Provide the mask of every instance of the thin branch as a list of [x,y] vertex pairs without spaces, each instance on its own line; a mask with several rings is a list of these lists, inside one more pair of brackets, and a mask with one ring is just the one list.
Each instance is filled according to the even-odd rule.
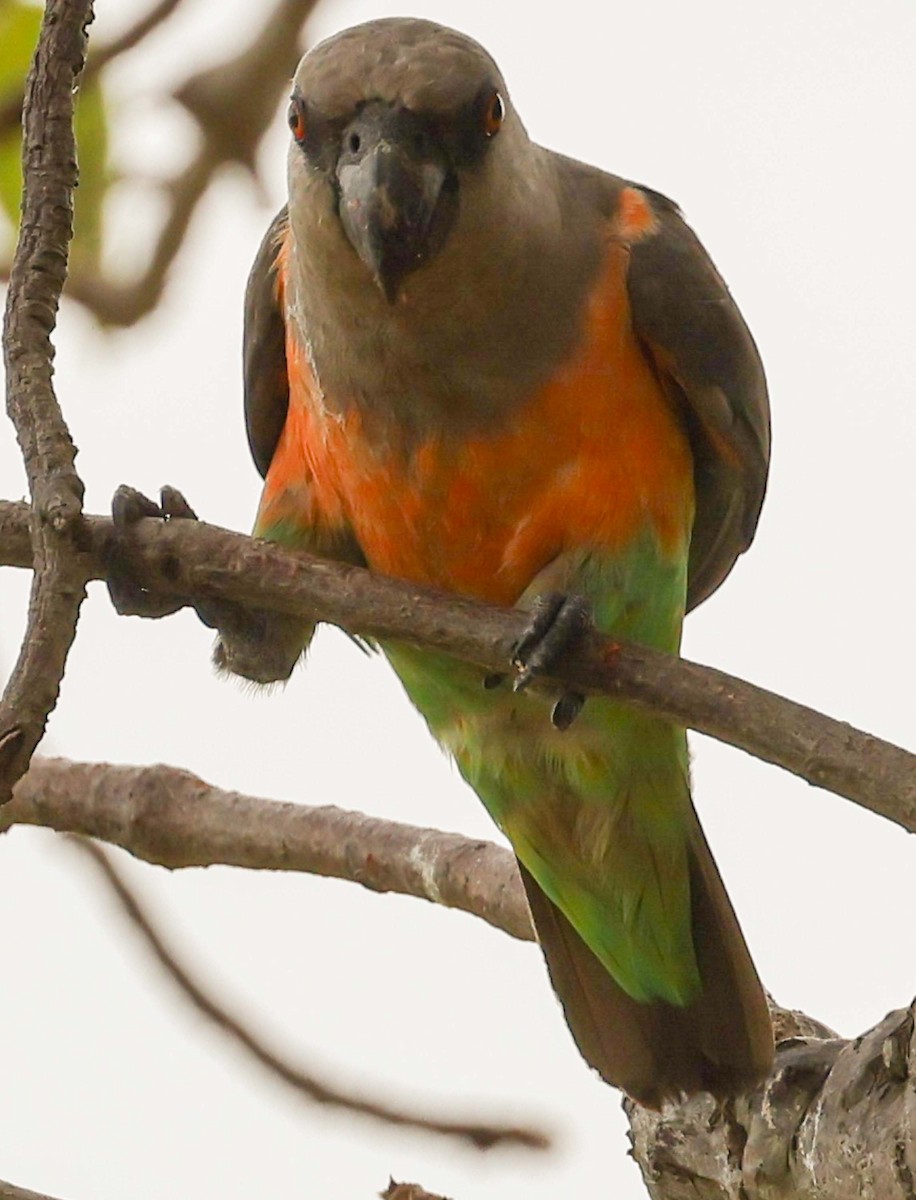
[[23,161],[24,187],[20,233],[12,268],[4,322],[3,344],[7,375],[7,411],[14,424],[24,459],[32,500],[30,532],[35,564],[26,636],[0,706],[0,803],[8,799],[13,782],[25,771],[56,701],[85,589],[86,575],[68,533],[81,514],[83,486],[73,466],[76,452],[53,390],[51,339],[66,273],[72,226],[72,198],[77,176],[73,130],[73,94],[84,63],[87,24],[91,19],[91,0],[49,0],[27,85],[24,112]]
[[[303,554],[292,554],[270,544],[199,522],[142,520],[127,537],[118,536],[110,519],[92,516],[83,520],[81,540],[91,577],[102,579],[113,554],[151,591],[183,598],[223,597],[252,607],[311,617],[378,640],[399,640],[441,651],[493,671],[505,670],[528,618],[518,610],[503,610]],[[586,693],[603,692],[731,744],[855,802],[916,833],[916,756],[894,745],[717,670],[587,631],[567,656],[552,686],[563,684]],[[24,507],[0,501],[0,563],[27,565]]]
[[461,835],[414,827],[332,807],[311,807],[250,797],[212,786],[186,771],[164,765],[137,767],[37,758],[15,788],[13,801],[0,811],[0,833],[17,824],[37,825],[96,838],[123,848],[142,860],[173,869],[220,864],[255,869],[298,871],[357,882],[370,890],[410,895],[470,912],[518,939],[534,940],[530,918],[517,873],[514,854],[489,842],[469,840]]
[[200,202],[217,172],[227,164],[236,163],[255,175],[258,148],[273,119],[298,58],[300,30],[317,0],[280,0],[273,12],[268,16],[251,41],[238,55],[192,76],[175,91],[174,99],[184,106],[199,127],[202,142],[192,161],[164,187],[168,211],[145,268],[137,278],[123,282],[84,270],[72,276],[67,295],[89,308],[105,325],[130,327],[154,310],[164,293],[170,268],[180,250]]
[[155,309],[164,293],[170,268],[182,246],[195,213],[220,164],[205,145],[183,171],[163,187],[167,198],[167,214],[157,237],[147,265],[139,277],[126,283],[117,282],[102,274],[83,270],[70,279],[67,291],[68,297],[84,305],[106,326],[131,327]]
[[235,57],[195,75],[175,91],[175,99],[184,106],[197,123],[212,156],[219,162],[236,162],[255,175],[257,152],[265,132],[271,124],[300,56],[300,31],[318,0],[279,0],[249,45]]
[[[124,32],[90,53],[82,77],[82,84],[84,88],[99,72],[124,53],[132,49],[170,16],[182,0],[160,0],[151,9]],[[21,123],[24,96],[21,91],[8,99],[0,108],[0,138]]]
[[210,1021],[273,1075],[313,1102],[340,1108],[390,1124],[457,1138],[479,1149],[488,1149],[502,1144],[542,1150],[549,1147],[549,1139],[541,1132],[514,1126],[442,1121],[407,1112],[336,1089],[321,1081],[312,1073],[293,1066],[273,1051],[207,993],[178,960],[108,855],[96,844],[74,837],[73,842],[91,858],[117,898],[123,910],[151,952],[185,997]]
[[178,7],[182,0],[160,0],[122,33],[96,49],[89,54],[84,77],[84,84],[93,78],[116,59],[131,50],[168,19]]

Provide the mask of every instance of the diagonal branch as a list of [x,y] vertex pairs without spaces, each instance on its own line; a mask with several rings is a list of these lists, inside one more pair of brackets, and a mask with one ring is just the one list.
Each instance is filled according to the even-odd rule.
[[147,913],[109,857],[101,848],[81,838],[74,838],[73,843],[89,856],[109,886],[138,934],[187,1000],[259,1064],[300,1094],[315,1103],[340,1108],[390,1124],[457,1138],[479,1149],[489,1149],[497,1145],[511,1145],[540,1150],[548,1148],[550,1140],[539,1131],[513,1126],[439,1120],[411,1113],[334,1088],[312,1074],[292,1065],[272,1050],[204,990],[166,944]]
[[35,566],[26,633],[20,654],[0,705],[0,803],[8,799],[13,782],[25,771],[56,701],[85,588],[84,566],[68,534],[81,515],[83,486],[73,466],[76,452],[52,386],[52,334],[65,277],[72,226],[72,198],[77,176],[73,130],[73,96],[83,65],[92,0],[48,0],[34,61],[27,80],[24,111],[23,164],[24,187],[20,233],[12,268],[2,337],[7,374],[7,411],[15,426],[26,467],[32,501],[30,534]]
[[31,1190],[19,1187],[6,1181],[0,1180],[0,1200],[53,1200],[55,1199],[43,1193],[37,1193]]
[[[152,592],[184,598],[224,597],[252,607],[305,616],[337,624],[350,632],[383,640],[400,640],[439,650],[492,671],[505,670],[528,617],[516,610],[504,610],[307,555],[289,553],[276,546],[199,522],[142,520],[126,538],[117,534],[110,519],[90,516],[82,525],[82,542],[91,578],[104,578],[113,553]],[[719,671],[638,646],[621,644],[591,630],[571,649],[556,680],[583,692],[602,692],[729,743],[873,811],[916,833],[916,755],[839,721]],[[29,565],[25,506],[0,501],[0,564]]]

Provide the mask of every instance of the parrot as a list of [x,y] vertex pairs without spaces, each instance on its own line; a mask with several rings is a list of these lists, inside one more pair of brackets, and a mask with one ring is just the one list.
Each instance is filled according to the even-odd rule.
[[[685,729],[618,701],[540,685],[587,617],[606,634],[677,655],[684,615],[717,589],[754,536],[767,481],[771,431],[767,387],[757,347],[726,285],[675,203],[653,190],[542,147],[529,138],[494,59],[470,37],[427,20],[389,17],[344,30],[310,49],[295,72],[289,109],[288,202],[272,222],[255,259],[246,291],[243,364],[245,417],[251,454],[264,482],[253,533],[273,542],[490,603],[525,610],[529,625],[504,676],[393,639],[380,646],[411,701],[514,849],[548,974],[578,1050],[603,1079],[649,1108],[703,1091],[725,1098],[758,1087],[772,1067],[774,1042],[766,997],[692,803]],[[219,624],[216,666],[259,684],[285,680],[309,647],[315,624],[286,614],[240,614]]]

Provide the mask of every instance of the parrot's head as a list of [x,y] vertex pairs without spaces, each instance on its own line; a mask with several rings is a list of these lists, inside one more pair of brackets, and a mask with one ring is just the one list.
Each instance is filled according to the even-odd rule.
[[304,57],[295,75],[289,113],[293,141],[290,157],[290,194],[294,228],[297,209],[307,212],[314,228],[323,225],[325,234],[339,233],[390,303],[396,300],[406,277],[439,254],[461,223],[486,219],[472,196],[499,194],[485,182],[506,158],[523,159],[531,144],[510,103],[505,84],[493,60],[477,43],[462,34],[427,21],[397,18],[375,21],[345,31],[316,46]]

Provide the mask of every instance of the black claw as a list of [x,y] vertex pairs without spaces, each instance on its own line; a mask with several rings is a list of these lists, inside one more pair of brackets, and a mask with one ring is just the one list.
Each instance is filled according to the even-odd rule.
[[126,485],[120,485],[115,492],[112,501],[111,509],[113,522],[119,530],[124,530],[144,517],[155,517],[162,518],[164,514],[160,506],[137,490]]
[[551,714],[551,721],[554,727],[561,732],[567,730],[579,714],[584,704],[585,698],[581,693],[570,691],[565,693],[556,701]]
[[183,494],[177,489],[169,485],[165,485],[160,489],[161,515],[168,519],[187,519],[196,521],[199,519],[196,513],[189,504]]
[[590,607],[583,597],[553,593],[536,599],[529,625],[513,650],[513,664],[518,670],[513,686],[515,691],[523,691],[538,675],[549,674],[551,669],[580,635],[590,619]]

